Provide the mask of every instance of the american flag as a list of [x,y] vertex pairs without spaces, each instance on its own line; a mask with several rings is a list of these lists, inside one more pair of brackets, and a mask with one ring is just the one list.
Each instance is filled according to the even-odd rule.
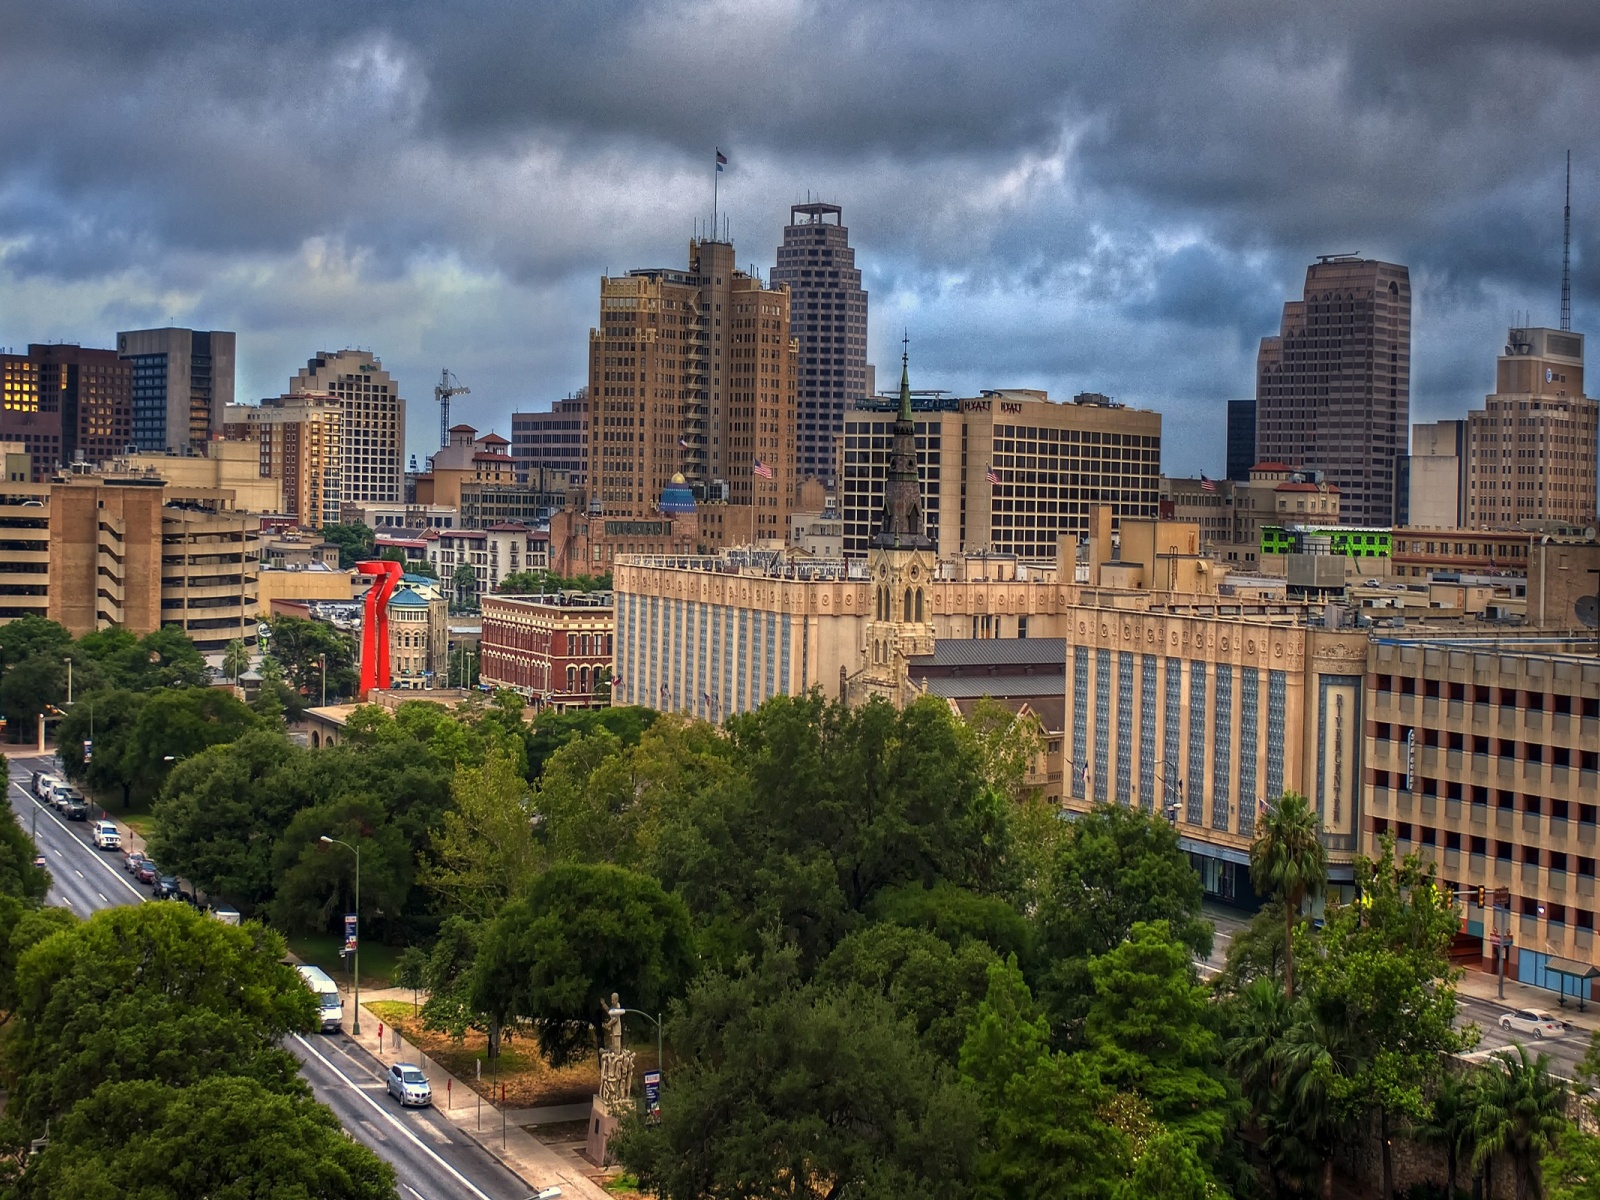
[[770,480],[774,479],[774,473],[772,467],[763,463],[760,459],[755,459],[753,465],[752,471],[755,476],[765,479]]
[[709,693],[703,691],[701,698],[704,705],[709,708],[711,705],[711,699]]
[[680,438],[678,441],[679,448],[687,449],[691,448],[688,440],[684,438]]
[[727,164],[728,160],[724,154],[718,148],[715,153],[716,169],[720,173]]
[[669,692],[667,685],[663,684],[659,689],[661,697],[664,699],[668,696]]
[[1217,491],[1216,482],[1202,473],[1200,477],[1200,484],[1201,490],[1208,493],[1213,493]]
[[986,469],[986,480],[990,485],[1002,483],[1001,477],[996,470],[991,467]]

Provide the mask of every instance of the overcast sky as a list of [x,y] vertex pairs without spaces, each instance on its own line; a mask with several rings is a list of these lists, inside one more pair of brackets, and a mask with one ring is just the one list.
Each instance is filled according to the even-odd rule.
[[914,385],[963,391],[1002,386],[1098,391],[1165,413],[1167,471],[1222,470],[1224,400],[1252,396],[1254,352],[1316,253],[1355,252],[1408,264],[1413,280],[1413,420],[1453,416],[1488,392],[1505,327],[1525,310],[1537,325],[1558,321],[1563,155],[1573,149],[1573,328],[1591,330],[1600,281],[1600,3],[1379,0],[1287,5],[1277,0],[969,4],[737,0],[660,4],[371,0],[235,4],[217,0],[10,0],[0,41],[0,347],[57,339],[109,347],[116,330],[170,324],[238,331],[240,398],[277,394],[314,352],[359,345],[380,355],[410,401],[410,452],[426,454],[438,437],[431,387],[445,365],[471,387],[459,418],[506,433],[512,409],[543,406],[581,385],[601,274],[684,263],[695,220],[709,213],[714,146],[731,159],[720,190],[741,264],[770,270],[789,204],[813,195],[841,204],[870,294],[870,358],[891,373],[902,325],[910,330]]

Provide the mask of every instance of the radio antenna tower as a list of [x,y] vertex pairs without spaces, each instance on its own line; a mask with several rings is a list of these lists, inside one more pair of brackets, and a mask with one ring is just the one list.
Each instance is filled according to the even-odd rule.
[[1565,202],[1564,211],[1563,265],[1560,310],[1560,329],[1565,332],[1570,332],[1571,326],[1570,296],[1570,194],[1571,154],[1570,149],[1567,153]]
[[440,448],[449,446],[450,412],[450,400],[454,395],[470,394],[470,389],[461,385],[459,379],[446,369],[442,369],[440,383],[434,387],[435,397],[440,406]]

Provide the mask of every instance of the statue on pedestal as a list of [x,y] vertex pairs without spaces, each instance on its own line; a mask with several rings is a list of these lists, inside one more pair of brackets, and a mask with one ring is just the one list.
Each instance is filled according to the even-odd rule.
[[609,1004],[601,1002],[607,1018],[602,1024],[604,1043],[600,1051],[600,1083],[599,1100],[611,1115],[620,1116],[631,1107],[631,1088],[635,1058],[632,1052],[622,1047],[622,1007],[618,994],[612,993]]

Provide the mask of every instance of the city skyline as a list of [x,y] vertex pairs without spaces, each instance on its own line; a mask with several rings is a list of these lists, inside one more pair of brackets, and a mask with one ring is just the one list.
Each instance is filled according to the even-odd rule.
[[[0,130],[11,149],[0,173],[0,346],[64,340],[107,347],[117,330],[165,326],[238,331],[238,398],[278,395],[284,375],[321,348],[371,347],[409,400],[407,451],[430,445],[432,380],[448,365],[473,389],[456,416],[509,435],[511,411],[545,407],[583,382],[595,278],[643,263],[671,263],[710,206],[714,145],[730,158],[718,195],[743,267],[770,268],[790,205],[818,198],[845,207],[872,308],[866,360],[891,363],[907,326],[920,383],[968,395],[988,386],[1103,392],[1166,416],[1171,473],[1221,472],[1224,401],[1251,394],[1256,347],[1316,254],[1350,251],[1410,267],[1415,295],[1412,420],[1452,417],[1486,393],[1505,326],[1558,320],[1563,152],[1574,148],[1573,329],[1589,330],[1597,287],[1595,132],[1590,126],[1600,26],[1582,13],[1555,23],[1492,21],[1493,6],[1440,15],[1355,4],[1282,22],[1272,11],[1138,16],[1138,7],[1029,16],[1003,8],[976,30],[959,7],[926,9],[911,36],[894,7],[853,6],[851,39],[815,38],[832,6],[761,7],[720,19],[714,5],[677,5],[588,19],[557,4],[526,12],[468,6],[441,30],[422,7],[358,8],[337,21],[309,8],[266,15],[223,7],[192,17],[184,40],[166,39],[162,14],[125,15],[85,3],[69,40],[45,14],[21,13],[0,55]],[[792,85],[752,106],[729,79],[676,89],[704,54],[757,59]],[[603,56],[635,84],[621,91],[592,67]]]

